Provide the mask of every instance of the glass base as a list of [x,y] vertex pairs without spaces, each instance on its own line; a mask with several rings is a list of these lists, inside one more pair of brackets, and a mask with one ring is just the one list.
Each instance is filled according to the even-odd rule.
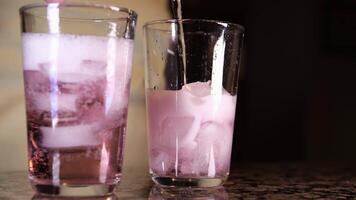
[[113,194],[116,186],[116,184],[110,184],[112,185],[106,184],[84,185],[61,185],[57,186],[53,185],[47,185],[37,184],[32,186],[37,193],[41,195],[48,196],[53,196],[74,197],[91,197],[108,196]]
[[154,185],[156,186],[153,186],[150,192],[149,199],[157,199],[161,200],[166,199],[172,199],[176,200],[181,199],[196,199],[205,200],[228,200],[229,198],[228,194],[223,186],[213,187],[200,188],[190,187],[162,187],[158,185]]
[[227,179],[227,177],[206,178],[185,178],[169,177],[165,177],[153,176],[152,179],[155,183],[163,187],[195,187],[200,188],[211,187],[215,187],[223,185],[223,184]]

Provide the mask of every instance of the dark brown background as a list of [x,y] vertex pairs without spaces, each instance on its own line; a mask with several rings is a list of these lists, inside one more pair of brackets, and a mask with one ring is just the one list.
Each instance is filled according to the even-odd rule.
[[198,18],[222,20],[238,23],[246,27],[245,56],[240,79],[237,122],[234,142],[233,159],[241,161],[274,161],[297,160],[356,160],[356,155],[356,108],[355,104],[356,100],[356,2],[349,0],[272,0],[268,1],[254,0],[236,0],[232,1],[224,0],[215,1],[201,0],[185,0],[183,4],[183,18]]

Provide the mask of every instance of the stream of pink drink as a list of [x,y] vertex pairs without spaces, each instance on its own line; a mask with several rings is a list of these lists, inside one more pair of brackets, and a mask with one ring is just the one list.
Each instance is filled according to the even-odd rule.
[[70,35],[45,34],[23,33],[24,71],[28,131],[29,163],[30,179],[37,184],[71,184],[75,185],[86,184],[116,184],[120,177],[122,161],[127,111],[133,42],[130,40],[106,37]]
[[236,96],[233,96],[223,89],[219,94],[212,94],[212,90],[210,82],[195,82],[183,86],[182,90],[147,90],[148,123],[150,148],[150,169],[154,176],[181,177],[223,177],[229,174],[232,139],[233,133],[236,102]]

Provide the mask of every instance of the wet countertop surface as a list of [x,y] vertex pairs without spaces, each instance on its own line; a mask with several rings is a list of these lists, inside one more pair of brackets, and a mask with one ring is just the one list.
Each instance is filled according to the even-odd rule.
[[[356,199],[356,164],[344,163],[320,163],[316,164],[294,163],[272,163],[268,164],[264,163],[256,163],[252,164],[237,164],[232,167],[230,178],[223,187],[206,190],[200,189],[163,189],[153,186],[151,181],[149,175],[143,172],[129,173],[125,174],[115,196],[100,198],[83,198],[86,199],[104,199],[102,200],[117,199],[123,200],[130,199],[210,199],[304,199]],[[0,173],[0,200],[53,199],[57,199],[36,196],[29,185],[26,172],[10,172],[6,173]]]

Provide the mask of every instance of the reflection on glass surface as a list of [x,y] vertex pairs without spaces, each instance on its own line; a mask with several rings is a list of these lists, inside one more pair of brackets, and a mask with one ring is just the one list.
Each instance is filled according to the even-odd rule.
[[115,195],[106,196],[102,197],[58,197],[52,196],[54,197],[48,196],[44,196],[36,194],[32,198],[32,200],[118,200],[118,197]]
[[158,186],[153,186],[150,193],[149,198],[149,200],[179,200],[183,199],[188,200],[228,200],[228,194],[226,191],[224,187],[204,188],[162,188]]

